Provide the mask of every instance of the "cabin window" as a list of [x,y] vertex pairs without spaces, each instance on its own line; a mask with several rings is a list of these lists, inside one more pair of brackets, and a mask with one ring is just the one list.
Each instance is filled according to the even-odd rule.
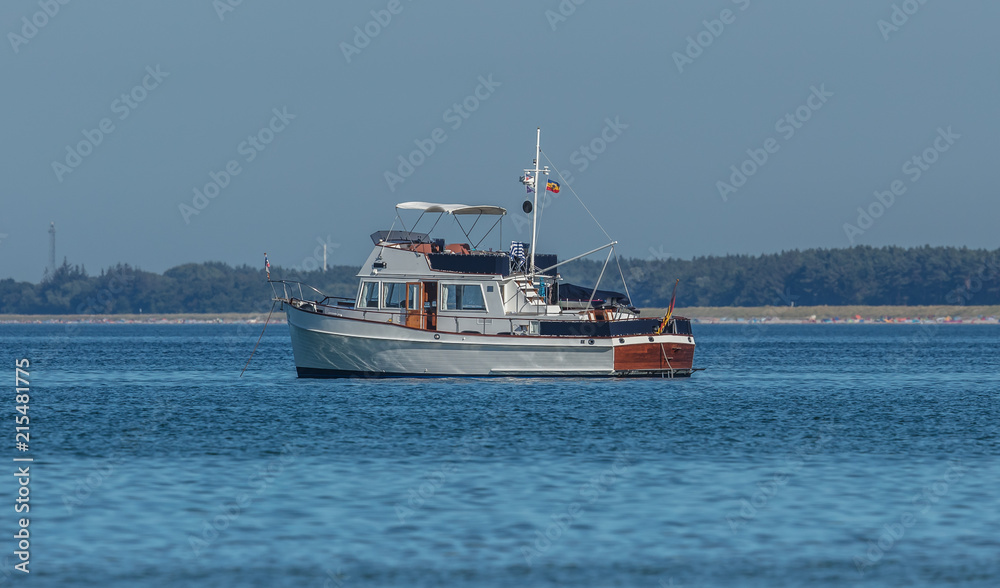
[[387,308],[405,308],[406,298],[406,283],[386,282],[384,285],[384,306]]
[[379,305],[379,282],[364,282],[361,295],[361,306],[367,308],[377,308]]
[[485,311],[486,307],[482,289],[480,284],[470,285],[446,284],[443,286],[444,290],[442,301],[443,303],[443,310],[458,310]]
[[408,284],[409,294],[409,303],[408,310],[421,310],[422,308],[421,291],[420,284]]

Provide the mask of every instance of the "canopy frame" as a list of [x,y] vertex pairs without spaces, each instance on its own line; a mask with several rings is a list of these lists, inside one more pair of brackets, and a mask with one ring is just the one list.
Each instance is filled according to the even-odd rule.
[[[501,225],[501,248],[502,246],[502,220],[508,211],[502,207],[491,205],[446,204],[417,201],[396,204],[397,216],[405,229],[405,224],[398,210],[420,210],[420,215],[412,226],[414,230],[426,213],[438,213],[439,215],[432,226],[431,231],[436,226],[445,213],[454,216],[458,227],[469,242],[473,250],[478,249],[479,245],[485,240],[497,225]],[[497,221],[492,225],[477,242],[470,236],[478,221],[485,215],[498,217]],[[467,231],[458,218],[462,215],[476,215],[476,219]]]

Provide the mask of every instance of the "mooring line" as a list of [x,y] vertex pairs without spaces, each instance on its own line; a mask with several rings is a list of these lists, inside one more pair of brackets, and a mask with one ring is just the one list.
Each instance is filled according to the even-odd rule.
[[268,324],[271,315],[276,304],[277,300],[274,300],[270,311],[266,320],[264,326],[256,344],[246,364],[241,372],[239,377],[241,378],[243,374],[249,365],[251,360],[257,349]]

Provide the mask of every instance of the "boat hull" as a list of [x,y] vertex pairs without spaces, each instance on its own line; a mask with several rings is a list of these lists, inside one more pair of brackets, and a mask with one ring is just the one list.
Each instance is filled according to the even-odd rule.
[[382,377],[550,377],[554,376],[597,377],[649,376],[682,377],[691,375],[694,346],[692,338],[686,335],[640,335],[623,337],[582,339],[573,337],[518,336],[438,332],[388,323],[380,323],[326,315],[285,305],[297,372],[303,378]]

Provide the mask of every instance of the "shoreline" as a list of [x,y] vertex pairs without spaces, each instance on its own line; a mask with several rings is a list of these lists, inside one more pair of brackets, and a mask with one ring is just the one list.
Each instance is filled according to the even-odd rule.
[[[700,324],[740,324],[755,323],[778,324],[1000,324],[1000,306],[804,306],[800,307],[782,306],[752,307],[692,307],[674,310],[676,315],[688,317]],[[642,316],[663,316],[665,309],[643,309]]]
[[[80,315],[0,315],[0,324],[259,324],[263,324],[267,318],[267,313],[197,313],[151,314],[102,314]],[[284,312],[273,313],[268,324],[286,323]]]
[[[961,324],[1000,324],[1000,306],[815,306],[811,307],[692,307],[675,309],[675,315],[689,318],[698,324]],[[0,324],[263,324],[268,313],[178,313],[174,314],[100,314],[78,315],[34,315],[0,314]],[[666,309],[661,308],[641,309],[641,317],[648,318],[664,316]],[[285,313],[280,311],[271,315],[270,323],[286,324]]]

